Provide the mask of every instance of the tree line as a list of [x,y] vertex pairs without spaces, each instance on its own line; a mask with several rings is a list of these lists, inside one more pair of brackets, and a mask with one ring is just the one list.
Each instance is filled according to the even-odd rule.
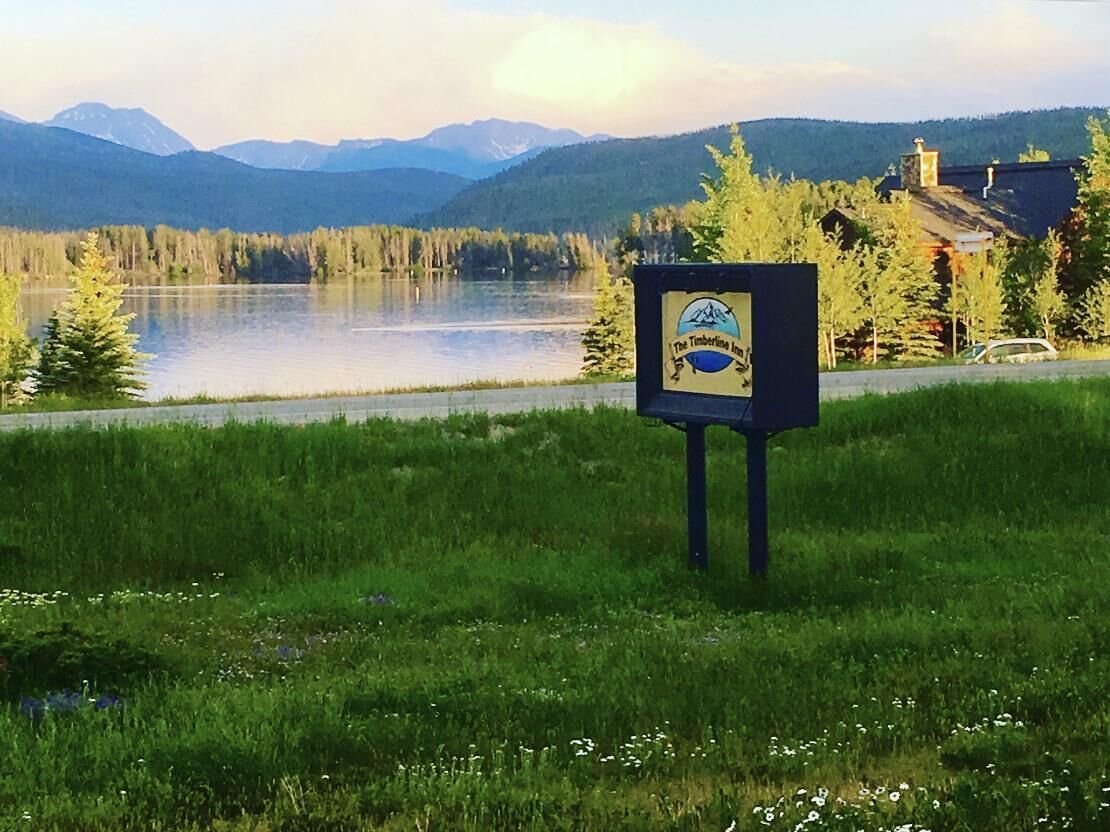
[[[819,272],[819,355],[823,366],[834,367],[844,358],[874,362],[935,357],[1006,334],[1098,340],[1110,337],[1110,123],[1091,118],[1088,127],[1092,148],[1080,175],[1078,205],[1064,224],[1043,240],[1024,239],[1000,240],[977,254],[932,255],[913,216],[911,197],[903,192],[881,199],[874,180],[816,183],[755,175],[743,138],[734,127],[728,154],[708,146],[717,171],[702,181],[704,199],[633,216],[616,243],[617,272],[599,279],[593,320],[583,339],[586,373],[624,373],[633,367],[630,267],[637,263],[684,262],[816,262]],[[835,206],[852,218],[852,243],[843,239],[843,229],[821,223]]]
[[[139,226],[105,226],[97,229],[98,247],[112,268],[130,273],[182,277],[195,276],[263,282],[284,282],[362,273],[456,271],[467,272],[496,270],[511,273],[564,269],[576,271],[592,269],[599,255],[595,246],[585,234],[530,234],[483,231],[475,228],[422,230],[397,226],[370,226],[330,229],[290,235],[237,233],[227,229],[187,231],[160,225],[150,229]],[[69,274],[79,265],[85,232],[44,233],[0,228],[0,273],[37,277]]]

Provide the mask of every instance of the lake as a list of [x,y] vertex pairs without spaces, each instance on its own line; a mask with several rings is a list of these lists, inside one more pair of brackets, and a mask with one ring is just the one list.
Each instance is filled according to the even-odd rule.
[[[517,276],[436,276],[415,278],[381,275],[342,278],[311,284],[223,284],[198,281],[130,278],[123,310],[137,315],[130,328],[140,336],[139,349],[156,356],[146,364],[147,400],[197,396],[232,397],[256,394],[296,396],[340,392],[355,392],[485,381],[550,381],[573,377],[582,365],[581,334],[592,311],[593,274],[561,274]],[[23,303],[33,334],[39,337],[50,312],[65,296],[68,280],[30,282],[23,289]]]

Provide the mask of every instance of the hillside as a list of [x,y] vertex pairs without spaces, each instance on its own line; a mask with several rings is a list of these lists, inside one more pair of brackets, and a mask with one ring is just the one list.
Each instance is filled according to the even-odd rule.
[[[469,188],[442,207],[414,218],[415,224],[426,226],[478,227],[537,232],[587,231],[597,234],[609,232],[632,214],[663,204],[681,203],[700,197],[699,178],[713,167],[705,145],[727,148],[730,133],[724,126],[672,137],[616,140],[547,150],[534,159]],[[1030,142],[1048,150],[1054,158],[1074,158],[1087,151],[1086,118],[1104,111],[1092,108],[1075,108],[968,119],[876,124],[795,119],[774,119],[743,123],[741,129],[757,170],[820,180],[882,176],[919,135],[941,150],[943,164],[978,164],[993,160],[1014,161]]]
[[186,229],[229,227],[241,231],[296,232],[323,226],[342,226],[398,222],[442,204],[467,184],[466,179],[430,171],[396,170],[343,174],[331,174],[255,169],[210,153],[188,152],[162,158],[66,130],[0,121],[0,225],[39,229],[58,229],[112,224],[169,225]]

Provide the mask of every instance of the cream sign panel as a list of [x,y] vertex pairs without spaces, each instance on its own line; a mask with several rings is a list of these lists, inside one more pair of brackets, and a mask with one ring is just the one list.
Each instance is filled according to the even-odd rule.
[[749,398],[752,394],[752,317],[751,294],[738,292],[710,293],[666,292],[662,295],[663,355],[663,390]]

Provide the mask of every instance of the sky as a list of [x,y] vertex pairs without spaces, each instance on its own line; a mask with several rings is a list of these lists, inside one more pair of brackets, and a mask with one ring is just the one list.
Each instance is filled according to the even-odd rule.
[[0,109],[30,120],[43,120],[80,101],[101,101],[115,107],[143,107],[202,148],[255,138],[333,142],[343,138],[416,137],[444,124],[494,117],[624,136],[668,134],[778,115],[874,121],[910,120],[1073,105],[1110,106],[1110,0],[512,0],[0,0]]

